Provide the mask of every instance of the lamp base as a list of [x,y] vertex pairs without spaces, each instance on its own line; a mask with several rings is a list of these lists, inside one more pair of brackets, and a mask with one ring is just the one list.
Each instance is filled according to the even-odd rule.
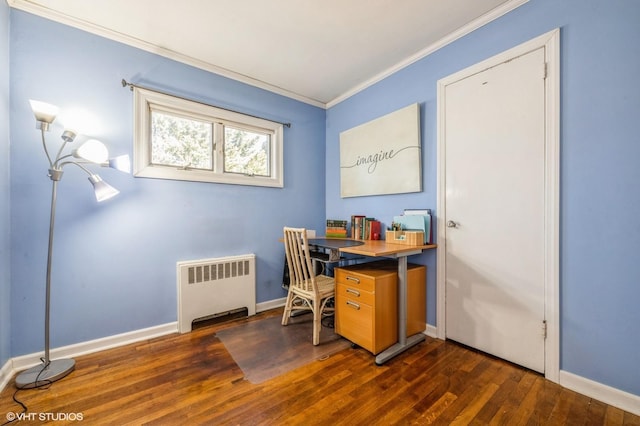
[[33,388],[45,385],[58,380],[64,377],[73,371],[75,367],[75,361],[72,359],[61,359],[51,361],[45,368],[44,364],[40,364],[24,371],[17,376],[15,382],[16,387],[20,389],[25,388]]

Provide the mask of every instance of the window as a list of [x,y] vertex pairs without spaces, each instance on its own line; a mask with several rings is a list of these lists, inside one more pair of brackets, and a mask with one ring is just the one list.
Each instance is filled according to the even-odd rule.
[[134,176],[144,177],[260,186],[283,187],[283,125],[263,119],[140,88],[134,87],[134,133]]

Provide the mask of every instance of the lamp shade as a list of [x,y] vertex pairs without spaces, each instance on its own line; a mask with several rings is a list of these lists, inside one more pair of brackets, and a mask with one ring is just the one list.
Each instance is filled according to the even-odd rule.
[[105,145],[101,142],[95,139],[90,139],[85,142],[75,150],[73,152],[73,157],[79,158],[96,163],[100,164],[106,162],[108,158],[108,151]]
[[108,167],[113,168],[126,173],[131,173],[131,166],[130,157],[127,155],[122,155],[108,160]]
[[107,200],[113,197],[119,193],[119,191],[108,184],[101,179],[100,176],[94,174],[94,175],[89,176],[89,180],[93,185],[96,198],[97,201],[100,202]]
[[30,104],[33,112],[38,122],[45,123],[49,124],[53,122],[58,114],[59,110],[57,106],[40,101],[30,100]]

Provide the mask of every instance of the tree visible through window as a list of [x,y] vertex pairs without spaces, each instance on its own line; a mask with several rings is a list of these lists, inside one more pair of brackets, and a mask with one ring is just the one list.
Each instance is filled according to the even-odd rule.
[[225,155],[224,170],[228,172],[262,176],[269,176],[270,172],[268,159],[269,159],[270,136],[268,135],[230,127],[225,127],[225,140],[224,151]]
[[145,177],[279,187],[283,187],[282,152],[283,125],[270,121],[135,87],[134,94],[135,121],[134,172],[136,176]]
[[151,164],[211,170],[213,166],[212,143],[212,125],[208,123],[169,115],[152,111],[151,132],[151,143],[152,147]]

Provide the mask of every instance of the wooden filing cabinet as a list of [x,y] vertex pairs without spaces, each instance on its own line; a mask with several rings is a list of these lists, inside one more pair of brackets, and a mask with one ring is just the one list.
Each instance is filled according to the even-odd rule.
[[[399,341],[397,331],[398,327],[397,262],[388,260],[380,261],[335,268],[336,292],[335,331],[340,335],[375,355]],[[409,264],[407,272],[407,335],[423,332],[426,326],[426,267],[422,265]]]

